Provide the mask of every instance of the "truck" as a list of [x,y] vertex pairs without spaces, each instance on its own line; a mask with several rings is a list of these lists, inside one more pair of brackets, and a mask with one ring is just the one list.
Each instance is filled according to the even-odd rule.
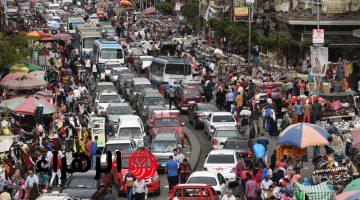
[[69,17],[68,20],[67,25],[67,29],[70,34],[75,34],[76,32],[76,27],[81,24],[85,24],[85,21],[83,17]]
[[91,55],[92,52],[94,47],[94,41],[101,38],[101,33],[98,31],[88,30],[90,31],[85,30],[81,30],[78,34],[79,41],[79,49],[81,53],[81,55]]

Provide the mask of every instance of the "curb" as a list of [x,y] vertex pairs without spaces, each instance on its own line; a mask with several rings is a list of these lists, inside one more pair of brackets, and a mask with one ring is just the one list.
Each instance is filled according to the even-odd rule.
[[[191,156],[189,159],[189,164],[191,165],[192,171],[195,171],[196,168],[200,157],[200,144],[197,138],[194,134],[190,134],[188,133],[192,130],[188,129],[190,128],[184,127],[184,133],[188,140],[190,144],[191,148]],[[194,148],[195,147],[197,148]]]

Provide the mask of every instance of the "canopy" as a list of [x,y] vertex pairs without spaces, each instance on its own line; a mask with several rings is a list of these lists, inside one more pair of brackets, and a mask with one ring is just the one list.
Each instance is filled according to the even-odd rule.
[[43,114],[51,114],[55,112],[55,108],[53,105],[49,103],[45,100],[38,99],[33,97],[23,98],[25,97],[20,97],[12,99],[1,102],[0,107],[8,109],[13,112],[18,114],[33,115],[35,114],[35,109],[36,111],[37,106],[42,105],[43,107]]
[[54,93],[51,91],[38,91],[40,92],[36,92],[34,95],[34,97],[39,99],[48,101],[49,103],[54,97]]
[[349,191],[360,190],[360,178],[358,178],[352,181],[347,185],[343,191],[345,192]]
[[42,70],[44,69],[40,66],[35,65],[31,64],[30,63],[27,67],[29,70],[29,72],[38,71]]
[[30,31],[26,33],[26,36],[31,37],[35,37],[40,38],[47,37],[50,35],[41,31]]
[[280,134],[279,139],[276,144],[286,144],[293,145],[301,149],[312,146],[324,145],[328,145],[329,143],[327,139],[330,137],[330,134],[319,126],[313,124],[303,123],[297,123],[299,124],[294,124],[289,126]]
[[308,195],[309,199],[333,200],[335,195],[335,191],[330,189],[327,182],[323,182],[317,185],[311,186],[307,186],[296,182],[294,186],[295,188],[295,190],[301,190],[305,192]]
[[356,130],[352,130],[351,132],[353,139],[353,147],[359,149],[360,149],[360,129],[354,129]]
[[29,72],[29,68],[24,64],[15,64],[11,66],[9,71],[10,73],[21,72],[25,73]]
[[352,191],[344,192],[340,194],[335,197],[335,200],[356,200],[360,199],[360,190],[356,190]]
[[28,74],[30,75],[36,79],[43,80],[44,80],[44,77],[46,72],[44,71],[34,71]]
[[25,76],[25,77],[34,78],[33,75],[27,73],[21,72],[14,72],[16,73],[11,73],[7,74],[4,78],[1,79],[0,84],[1,82],[5,82],[7,81],[16,79],[21,78]]
[[28,90],[45,87],[47,84],[47,82],[43,80],[37,79],[33,77],[25,76],[22,77],[7,81],[1,81],[0,84],[3,88],[15,90]]
[[143,12],[144,15],[148,15],[149,14],[155,13],[156,11],[155,7],[148,7],[150,8],[146,8]]

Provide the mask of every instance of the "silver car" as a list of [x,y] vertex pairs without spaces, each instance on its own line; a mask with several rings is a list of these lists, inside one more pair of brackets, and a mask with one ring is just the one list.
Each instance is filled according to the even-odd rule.
[[133,114],[133,112],[128,103],[110,103],[108,107],[107,108],[106,112],[109,120],[109,123],[113,124],[117,124],[118,122],[118,121],[122,115],[126,115]]

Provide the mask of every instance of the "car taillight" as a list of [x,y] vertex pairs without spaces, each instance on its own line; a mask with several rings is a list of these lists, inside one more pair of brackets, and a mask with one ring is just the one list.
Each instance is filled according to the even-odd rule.
[[204,169],[204,171],[207,171],[208,170],[205,166]]
[[217,143],[219,142],[215,139],[214,139],[211,141],[213,145],[219,144]]

